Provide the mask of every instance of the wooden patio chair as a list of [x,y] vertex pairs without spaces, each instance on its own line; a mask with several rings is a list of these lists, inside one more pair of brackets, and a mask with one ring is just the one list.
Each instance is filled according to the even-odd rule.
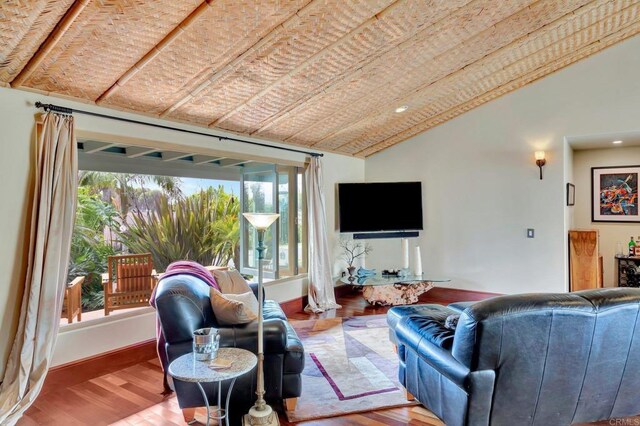
[[82,286],[85,279],[84,275],[76,278],[66,286],[61,317],[66,318],[69,324],[73,322],[73,318],[77,316],[77,321],[81,321],[82,307],[82,302],[81,298],[82,294]]
[[109,315],[111,311],[115,310],[149,306],[149,300],[157,282],[150,253],[144,254],[122,255],[108,257],[108,267],[107,280],[104,284],[105,310],[105,316]]

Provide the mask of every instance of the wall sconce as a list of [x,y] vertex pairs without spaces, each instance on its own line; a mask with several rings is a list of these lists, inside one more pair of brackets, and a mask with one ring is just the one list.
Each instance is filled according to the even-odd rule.
[[539,151],[535,152],[536,165],[539,167],[540,171],[540,180],[544,179],[543,178],[543,166],[546,164],[545,153],[544,151]]

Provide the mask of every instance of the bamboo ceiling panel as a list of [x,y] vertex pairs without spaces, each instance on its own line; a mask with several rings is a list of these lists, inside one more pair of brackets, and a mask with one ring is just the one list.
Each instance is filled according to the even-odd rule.
[[[216,121],[222,122],[227,116],[232,114],[247,101],[275,82],[282,83],[285,77],[300,64],[306,64],[311,57],[339,40],[367,20],[372,18],[390,4],[393,0],[334,0],[316,1],[310,3],[293,17],[271,33],[269,37],[229,67],[216,76],[216,81],[195,95],[189,102],[170,112],[167,116],[185,120],[193,116],[201,118],[203,124],[209,124]],[[313,74],[313,79],[321,78],[320,74]],[[224,98],[224,104],[215,101]]]
[[159,42],[200,3],[196,0],[181,1],[169,0],[93,0],[88,2],[69,28],[62,36],[60,40],[46,56],[38,68],[29,76],[23,85],[44,90],[81,98],[94,100],[107,89],[126,71]]
[[11,82],[28,62],[74,1],[72,0],[3,0],[0,10],[0,81],[6,83]]
[[[483,61],[486,56],[494,54],[505,46],[516,45],[524,39],[531,40],[531,34],[557,21],[558,17],[574,11],[588,2],[587,0],[578,0],[570,2],[559,2],[555,0],[540,0],[530,6],[522,9],[503,19],[501,15],[495,16],[502,21],[492,24],[487,28],[478,28],[478,32],[453,47],[448,41],[457,37],[457,26],[449,26],[439,33],[440,37],[434,37],[433,49],[442,48],[434,51],[434,55],[426,55],[412,62],[411,54],[396,58],[396,62],[405,67],[408,79],[399,80],[375,81],[382,73],[372,70],[369,77],[362,80],[367,83],[361,92],[368,96],[366,102],[367,110],[345,122],[343,117],[334,117],[321,129],[309,128],[295,137],[311,140],[313,145],[327,149],[336,149],[348,143],[352,134],[362,130],[362,126],[369,118],[387,114],[389,109],[379,103],[377,98],[371,98],[372,83],[381,88],[382,98],[391,98],[399,105],[408,105],[412,111],[421,106],[425,98],[414,94],[446,78],[452,74],[479,61]],[[407,119],[406,115],[393,113],[392,119]],[[417,46],[418,51],[426,51],[429,46]],[[487,4],[485,11],[491,11]],[[453,94],[454,99],[460,94]],[[467,28],[473,25],[468,23]]]
[[[78,98],[99,104],[309,147],[358,156],[371,155],[445,122],[473,108],[523,86],[640,32],[640,0],[179,0],[7,0],[0,3],[0,82]],[[410,108],[401,114],[393,110],[403,104]]]
[[[481,57],[491,50],[501,46],[506,40],[518,34],[526,34],[526,29],[535,27],[536,23],[548,14],[535,15],[539,8],[531,9],[527,7],[532,1],[496,2],[492,0],[481,0],[460,9],[421,31],[415,38],[409,39],[394,49],[362,68],[355,78],[339,82],[326,90],[320,95],[275,120],[257,132],[261,136],[276,138],[307,145],[319,145],[332,149],[331,143],[322,143],[327,136],[351,124],[354,119],[354,112],[350,106],[354,100],[363,107],[356,113],[363,117],[367,112],[378,108],[388,109],[389,100],[394,100],[416,87],[416,82],[432,81],[445,76],[471,62],[465,59],[470,55]],[[503,31],[497,26],[505,20],[512,22],[521,15],[534,19],[524,25],[524,29]],[[403,69],[406,78],[397,79],[397,69]],[[488,18],[481,21],[473,18],[482,13]],[[559,3],[554,0],[539,3]],[[475,49],[467,48],[469,42]],[[321,117],[319,122],[313,117]]]
[[[181,25],[179,34],[148,62],[135,68],[132,76],[120,84],[118,89],[103,97],[103,103],[131,109],[141,109],[153,113],[160,114],[187,100],[193,103],[197,93],[220,78],[220,74],[236,71],[236,67],[229,67],[230,63],[272,32],[279,31],[283,22],[295,15],[310,0],[300,0],[284,2],[277,0],[265,0],[258,2],[251,0],[217,0],[210,3],[203,3],[200,11]],[[210,123],[211,109],[232,107],[233,102],[229,94],[224,92],[214,100],[214,105],[200,105],[202,109],[193,111],[192,115],[183,118],[187,121],[194,121],[204,125]]]

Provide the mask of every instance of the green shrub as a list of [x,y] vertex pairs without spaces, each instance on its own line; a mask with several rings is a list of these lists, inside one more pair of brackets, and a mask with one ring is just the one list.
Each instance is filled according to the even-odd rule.
[[101,200],[99,196],[90,194],[89,189],[84,187],[79,187],[75,224],[73,233],[67,282],[71,282],[75,278],[79,276],[86,276],[82,291],[82,302],[84,310],[95,310],[103,307],[103,296],[101,278],[100,274],[106,271],[107,256],[116,254],[110,241],[105,240],[104,231],[115,226],[117,214],[115,209],[112,205]]
[[231,258],[237,261],[239,253],[239,204],[233,196],[224,192],[223,187],[209,189],[185,198],[180,198],[172,202],[167,196],[161,195],[156,203],[156,208],[145,212],[138,211],[132,213],[119,236],[123,244],[133,253],[151,253],[156,271],[164,271],[169,264],[178,260],[191,260],[204,265],[226,265]]

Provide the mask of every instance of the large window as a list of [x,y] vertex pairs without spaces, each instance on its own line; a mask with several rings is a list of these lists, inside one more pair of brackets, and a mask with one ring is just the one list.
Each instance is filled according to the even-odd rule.
[[92,141],[82,141],[78,144],[80,173],[77,211],[68,280],[70,284],[76,278],[84,278],[81,285],[82,322],[103,316],[108,256],[151,253],[155,277],[159,277],[171,262],[184,259],[196,261],[206,266],[235,266],[250,279],[257,274],[256,234],[240,214],[244,211],[281,213],[280,219],[267,233],[266,278],[273,279],[295,275],[306,271],[306,219],[303,169],[210,155],[186,153]]
[[193,260],[205,265],[227,265],[230,261],[239,262],[239,182],[192,178],[182,178],[154,175],[102,172],[83,170],[79,174],[79,183],[76,220],[72,240],[68,278],[70,284],[76,277],[84,277],[81,294],[81,302],[86,321],[94,316],[86,314],[104,308],[104,290],[108,256],[150,253],[154,269],[158,274],[162,273],[171,262],[181,259]]
[[[264,277],[274,279],[296,275],[306,271],[306,216],[303,168],[271,165],[248,167],[243,171],[242,188],[242,212],[253,212],[280,213],[279,220],[265,233],[265,244]],[[256,231],[243,220],[242,227],[241,249],[242,273],[257,275]]]

